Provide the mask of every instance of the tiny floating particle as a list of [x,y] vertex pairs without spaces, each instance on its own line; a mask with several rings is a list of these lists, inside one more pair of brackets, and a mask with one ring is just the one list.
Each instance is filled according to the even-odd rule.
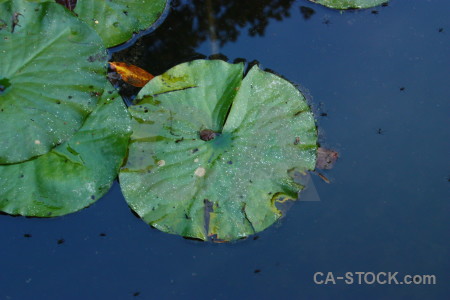
[[41,144],[40,140],[36,140],[33,142],[37,145],[40,145]]
[[203,177],[204,176],[206,172],[205,168],[201,167],[200,167],[196,169],[194,173],[195,175],[199,177]]
[[158,166],[162,167],[163,166],[165,165],[165,161],[163,160],[161,160],[157,162]]

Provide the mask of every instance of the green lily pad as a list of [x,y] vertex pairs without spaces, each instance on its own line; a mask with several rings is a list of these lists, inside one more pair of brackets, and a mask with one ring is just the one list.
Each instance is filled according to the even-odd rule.
[[106,82],[106,51],[100,38],[91,28],[75,17],[60,5],[53,3],[38,4],[22,0],[13,0],[0,4],[0,83],[3,87],[0,91],[0,164],[17,163],[46,153],[56,146],[69,139],[82,125],[85,119],[96,106],[99,94],[103,89]]
[[290,174],[314,169],[316,160],[317,136],[314,117],[303,95],[289,82],[273,74],[261,70],[256,66],[251,69],[243,80],[243,64],[230,64],[220,61],[197,60],[179,65],[150,81],[138,95],[139,102],[130,108],[133,132],[127,161],[119,175],[122,191],[130,207],[147,223],[165,232],[205,240],[211,237],[221,240],[234,240],[262,231],[281,217],[281,213],[275,203],[297,199],[298,191],[303,187],[295,184]]
[[98,106],[86,120],[81,129],[67,142],[58,146],[48,153],[30,161],[17,164],[0,166],[0,211],[15,215],[46,217],[60,216],[77,211],[95,202],[107,192],[116,176],[125,156],[131,131],[129,114],[121,98],[109,83],[98,105]]
[[130,39],[134,33],[148,28],[157,21],[162,14],[167,4],[167,0],[78,0],[74,10],[78,17],[87,23],[98,32],[107,47],[111,47],[122,43]]
[[360,9],[374,7],[388,2],[388,0],[309,0],[312,2],[320,4],[330,8],[339,9]]

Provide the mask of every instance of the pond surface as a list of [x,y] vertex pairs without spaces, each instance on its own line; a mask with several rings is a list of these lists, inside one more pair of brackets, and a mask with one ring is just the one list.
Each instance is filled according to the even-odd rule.
[[[322,145],[337,150],[341,156],[334,169],[324,173],[333,183],[327,184],[316,176],[311,176],[320,201],[301,201],[295,204],[280,222],[253,238],[229,244],[212,244],[188,240],[152,229],[130,211],[116,182],[108,194],[91,207],[71,215],[52,219],[23,218],[0,215],[0,299],[337,299],[445,299],[450,295],[450,219],[448,151],[450,147],[449,117],[450,99],[450,2],[446,0],[392,0],[387,7],[341,13],[303,0],[206,1],[173,1],[173,8],[160,28],[139,40],[135,46],[114,55],[114,59],[128,60],[156,75],[181,62],[217,53],[227,56],[230,62],[240,58],[259,61],[263,67],[274,70],[299,86],[308,96],[317,114]],[[312,279],[316,272],[332,272],[336,276],[344,276],[346,272],[397,272],[399,281],[405,275],[436,275],[436,285],[358,284],[357,274],[352,285],[340,280],[335,283],[316,285]]]

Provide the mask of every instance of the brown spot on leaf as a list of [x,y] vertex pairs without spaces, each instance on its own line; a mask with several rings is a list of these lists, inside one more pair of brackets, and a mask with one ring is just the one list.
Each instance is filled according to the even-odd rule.
[[14,32],[16,26],[20,26],[19,23],[19,16],[24,16],[21,13],[17,12],[15,12],[12,17],[11,33],[15,33]]
[[208,129],[203,129],[205,130],[200,131],[199,135],[201,140],[205,141],[209,141],[215,138],[217,134],[212,130]]

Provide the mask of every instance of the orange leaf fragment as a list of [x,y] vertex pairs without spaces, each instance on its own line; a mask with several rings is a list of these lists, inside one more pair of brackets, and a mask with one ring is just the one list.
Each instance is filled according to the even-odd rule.
[[119,74],[123,80],[127,83],[136,87],[144,87],[147,82],[151,80],[154,76],[146,71],[136,66],[129,64],[121,62],[109,62],[111,69]]

